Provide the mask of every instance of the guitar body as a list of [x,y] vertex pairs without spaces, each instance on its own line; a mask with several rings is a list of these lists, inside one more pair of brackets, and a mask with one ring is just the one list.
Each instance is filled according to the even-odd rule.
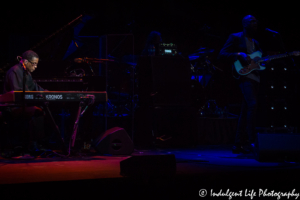
[[262,53],[259,51],[257,51],[249,55],[250,59],[251,57],[251,63],[247,66],[243,66],[239,60],[238,60],[234,62],[234,66],[236,70],[236,72],[240,75],[246,75],[250,73],[254,70],[265,70],[266,68],[267,67],[259,66],[261,65],[254,60],[256,60],[262,57]]

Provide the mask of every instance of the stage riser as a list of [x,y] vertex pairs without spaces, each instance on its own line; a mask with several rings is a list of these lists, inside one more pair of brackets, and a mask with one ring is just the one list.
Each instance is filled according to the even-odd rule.
[[300,161],[300,134],[278,133],[264,134],[258,133],[257,136],[256,148],[255,149],[256,155],[256,159],[259,161]]

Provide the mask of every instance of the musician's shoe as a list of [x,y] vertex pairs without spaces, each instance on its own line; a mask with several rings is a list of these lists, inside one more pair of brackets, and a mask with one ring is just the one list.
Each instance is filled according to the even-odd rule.
[[238,144],[234,145],[232,148],[232,153],[235,154],[241,154],[239,153],[248,154],[254,152],[254,144],[247,143],[242,145]]
[[40,155],[41,151],[42,151],[39,144],[35,141],[31,141],[28,148],[28,152],[31,153],[29,154],[36,157]]
[[52,152],[52,150],[45,148],[46,147],[34,141],[32,141],[31,143],[30,141],[29,150],[30,155],[37,157],[41,157],[40,156],[45,154],[46,155],[45,153],[50,152]]
[[38,144],[36,141],[30,141],[28,149],[30,151],[39,151]]
[[13,150],[14,154],[9,158],[13,159],[22,160],[34,159],[35,157],[30,155],[28,151],[26,151],[23,147],[19,146],[15,147]]
[[5,149],[1,152],[1,156],[4,158],[8,158],[8,159],[20,156],[23,154],[23,150],[22,146],[17,146],[12,149]]
[[232,153],[234,154],[238,154],[242,153],[242,150],[241,145],[237,144],[238,145],[234,145],[232,148]]
[[246,154],[253,153],[254,151],[254,144],[248,143],[247,143],[241,146],[241,148],[243,153]]
[[35,159],[35,157],[27,153],[26,153],[23,155],[12,157],[11,156],[12,159],[25,160],[30,160]]

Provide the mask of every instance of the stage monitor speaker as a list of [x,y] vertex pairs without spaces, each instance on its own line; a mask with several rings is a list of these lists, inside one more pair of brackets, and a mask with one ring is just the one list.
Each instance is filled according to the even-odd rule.
[[122,155],[129,155],[133,152],[134,148],[134,147],[133,143],[126,131],[122,128],[118,127],[114,127],[106,131],[99,136],[95,141],[93,145],[97,152],[101,153],[101,154]]
[[255,148],[256,158],[259,161],[299,161],[300,159],[300,134],[278,133],[262,134],[258,133],[257,135],[257,139]]
[[155,177],[170,176],[174,176],[176,173],[176,161],[175,156],[174,154],[170,154],[168,155],[151,155],[133,156],[127,159],[120,162],[120,174],[124,176],[139,177]]

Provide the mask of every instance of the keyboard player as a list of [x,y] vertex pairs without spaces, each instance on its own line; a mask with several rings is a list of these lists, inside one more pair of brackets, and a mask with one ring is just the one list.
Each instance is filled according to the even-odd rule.
[[[37,84],[32,78],[31,74],[37,67],[39,60],[39,55],[30,49],[22,54],[22,57],[18,57],[19,59],[19,63],[10,68],[7,72],[4,83],[4,88],[3,92],[6,93],[12,91],[23,91],[23,73],[25,69],[25,91],[44,91],[44,89]],[[42,109],[36,106],[29,107],[25,107],[24,114],[25,115],[24,120],[29,123],[29,129],[23,136],[25,144],[23,148],[28,150],[31,153],[35,153],[40,150],[38,148],[38,144],[44,137],[44,113]],[[23,111],[21,107],[14,107],[10,108],[10,115],[15,119],[22,117]]]

